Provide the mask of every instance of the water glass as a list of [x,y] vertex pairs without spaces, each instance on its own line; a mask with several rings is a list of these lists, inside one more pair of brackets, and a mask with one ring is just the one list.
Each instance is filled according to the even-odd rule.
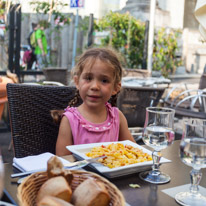
[[149,107],[147,108],[146,109],[146,116],[144,128],[142,138],[145,144],[148,146],[153,148],[152,156],[153,162],[152,171],[148,171],[140,173],[140,178],[148,182],[156,184],[161,184],[166,183],[170,181],[170,176],[161,172],[160,172],[159,168],[161,156],[160,152],[161,150],[166,148],[173,143],[174,137],[174,118],[175,110],[169,108],[157,107]]
[[189,193],[184,191],[177,194],[176,194],[175,198],[178,203],[182,205],[188,205],[201,206],[206,205],[206,197],[200,194],[198,186],[202,177],[201,168],[206,168],[206,120],[196,119],[191,119],[184,122],[183,132],[181,141],[180,146],[180,157],[183,163],[193,168],[192,169],[190,173],[191,184]]
[[1,198],[3,193],[4,183],[4,168],[3,161],[1,153],[1,149],[0,152],[0,200]]

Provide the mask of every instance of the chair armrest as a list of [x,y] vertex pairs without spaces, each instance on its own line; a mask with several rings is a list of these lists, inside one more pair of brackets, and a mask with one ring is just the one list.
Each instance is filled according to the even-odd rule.
[[190,108],[193,111],[195,111],[194,106],[198,99],[200,106],[199,105],[199,110],[202,109],[205,113],[206,111],[206,101],[205,103],[206,94],[202,93],[204,92],[200,92],[197,94],[188,96],[183,99],[177,103],[175,109],[177,109],[180,105],[186,101],[190,100],[191,101]]
[[[165,98],[164,97],[164,101],[168,101],[171,96],[172,93],[176,90],[180,88],[180,85],[175,85],[177,86],[173,86],[168,92]],[[187,85],[184,83],[182,83],[180,84],[184,86],[184,89],[185,91],[188,90]]]
[[[190,94],[192,93],[190,92],[194,92],[198,93],[194,95],[197,95],[199,92],[200,91],[202,90],[194,89],[189,89],[191,90],[186,90],[182,92],[174,98],[175,99],[171,102],[171,106],[173,107],[178,99],[182,96],[186,95],[184,94],[189,94],[187,96],[182,99],[185,99],[186,97],[195,96]],[[189,98],[186,100],[192,101],[191,98]]]
[[53,81],[43,81],[43,84],[46,85],[50,85],[61,86],[65,86],[65,85],[59,82]]

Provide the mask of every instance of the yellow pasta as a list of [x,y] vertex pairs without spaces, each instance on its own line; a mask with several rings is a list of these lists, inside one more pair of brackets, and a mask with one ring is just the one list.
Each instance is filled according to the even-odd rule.
[[141,149],[133,147],[134,146],[128,145],[124,145],[121,143],[112,143],[110,144],[104,147],[104,145],[92,148],[90,152],[86,153],[87,156],[93,158],[105,155],[108,157],[101,159],[97,160],[102,163],[104,165],[110,168],[113,168],[128,165],[143,162],[147,161],[151,161],[152,159],[151,155],[148,154],[143,152]]

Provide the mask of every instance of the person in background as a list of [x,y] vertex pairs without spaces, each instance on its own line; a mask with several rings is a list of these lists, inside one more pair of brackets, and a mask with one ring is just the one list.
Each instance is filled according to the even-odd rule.
[[37,61],[39,70],[42,70],[46,65],[47,67],[48,62],[47,61],[47,41],[46,36],[44,30],[45,29],[44,26],[43,22],[40,22],[37,27],[37,29],[35,33],[35,37],[36,39],[37,45],[35,49],[35,54],[37,58]]
[[30,59],[27,64],[27,70],[29,70],[35,68],[33,65],[37,60],[35,53],[35,48],[37,45],[35,37],[35,33],[38,27],[36,26],[39,26],[35,23],[32,23],[32,30],[29,35],[27,39],[28,41],[28,43],[31,49],[30,50],[31,54],[29,55],[31,55]]
[[[123,114],[115,105],[117,97],[121,87],[122,67],[116,54],[112,50],[103,48],[95,48],[87,50],[85,53],[83,53],[74,69],[74,74],[73,78],[77,89],[76,95],[64,112],[61,121],[56,146],[56,155],[61,156],[71,154],[66,148],[66,146],[71,145],[83,144],[101,142],[107,142],[127,140],[135,141],[128,128],[127,120]],[[57,121],[60,113],[55,113],[55,111],[51,111],[52,117]],[[74,107],[77,103],[82,100],[82,102],[79,107]]]

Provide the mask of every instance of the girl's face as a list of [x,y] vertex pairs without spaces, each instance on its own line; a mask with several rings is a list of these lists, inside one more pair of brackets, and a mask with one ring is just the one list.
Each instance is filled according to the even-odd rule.
[[115,84],[114,73],[114,69],[110,67],[106,64],[101,61],[101,60],[97,59],[91,67],[86,65],[83,70],[83,71],[79,77],[75,76],[74,79],[76,86],[80,93],[80,95],[84,103],[89,106],[101,106],[105,104],[110,98],[111,96],[116,94],[120,89],[121,85],[121,83]]

